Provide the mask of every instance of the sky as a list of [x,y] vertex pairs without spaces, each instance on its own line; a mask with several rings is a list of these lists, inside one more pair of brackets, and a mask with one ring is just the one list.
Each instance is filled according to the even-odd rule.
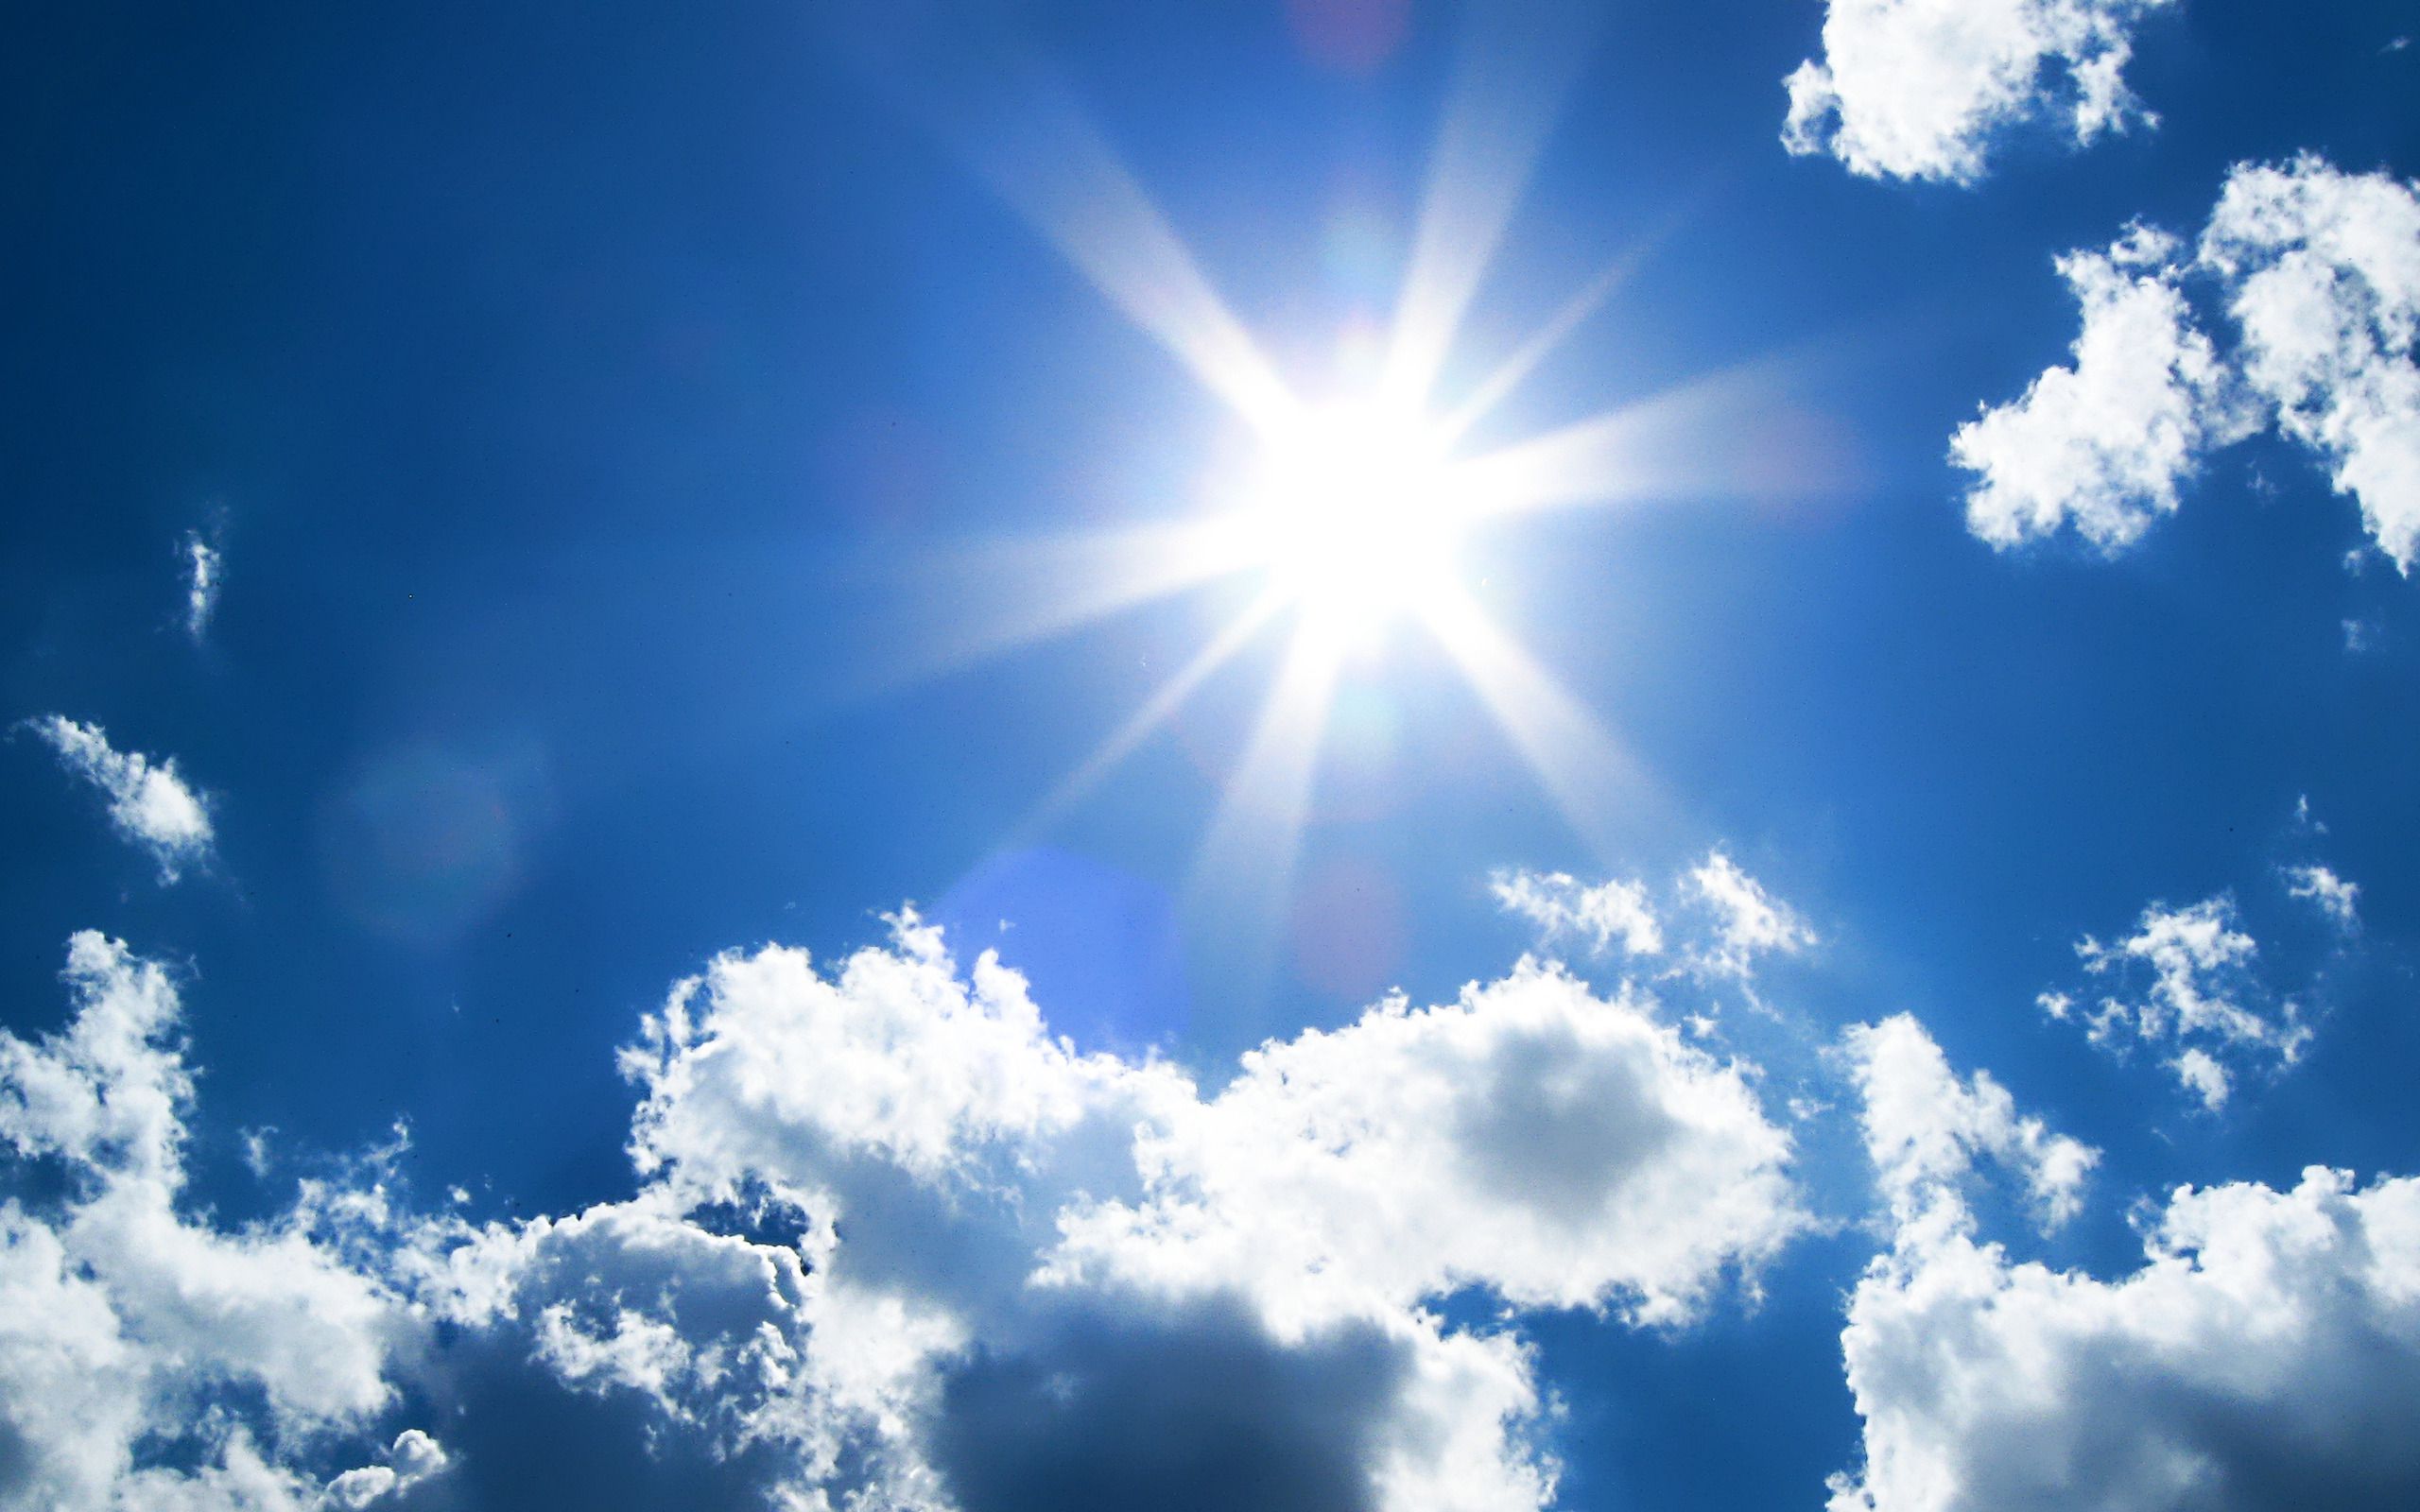
[[1668,7],[1427,0],[467,6],[99,7],[22,16],[0,65],[0,265],[16,298],[0,396],[0,1508],[767,1508],[799,1512],[2165,1509],[2420,1505],[2420,7],[2404,0],[1719,0]]

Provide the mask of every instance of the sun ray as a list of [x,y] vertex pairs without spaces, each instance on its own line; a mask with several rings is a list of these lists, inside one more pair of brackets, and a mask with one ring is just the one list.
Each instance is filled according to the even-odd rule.
[[1648,769],[1512,637],[1497,627],[1467,592],[1452,592],[1432,599],[1424,620],[1575,832],[1600,860],[1610,864],[1634,849],[1641,832],[1667,826],[1671,805]]
[[1273,591],[1261,593],[1183,667],[1157,689],[1149,700],[1114,731],[1016,827],[1015,833],[1029,833],[1063,815],[1176,712],[1199,686],[1253,639],[1284,605],[1282,596]]
[[1237,955],[1257,976],[1268,971],[1282,928],[1309,806],[1317,763],[1345,648],[1323,635],[1298,632],[1292,639],[1244,753],[1229,777],[1219,807],[1196,853],[1186,895],[1237,946]]
[[1426,401],[1446,359],[1464,315],[1499,245],[1566,96],[1589,56],[1598,24],[1591,11],[1564,0],[1505,0],[1470,8],[1460,45],[1413,247],[1379,383],[1379,393],[1391,403],[1415,406]]
[[1470,391],[1439,423],[1440,438],[1450,447],[1499,404],[1582,324],[1597,314],[1607,301],[1636,274],[1685,217],[1675,214],[1614,259]]
[[[1790,392],[1799,366],[1786,356],[1749,362],[1620,408],[1457,462],[1450,486],[1482,516],[1505,516],[1562,506],[1690,498],[1807,496],[1837,490],[1846,477],[1841,455],[1821,443],[1827,438]],[[1775,424],[1777,416],[1806,421],[1794,429]]]
[[1229,522],[1199,518],[1044,538],[979,541],[934,551],[916,561],[921,604],[940,616],[921,632],[887,635],[894,649],[880,665],[869,665],[862,679],[870,690],[887,689],[955,671],[1244,570],[1253,562]]

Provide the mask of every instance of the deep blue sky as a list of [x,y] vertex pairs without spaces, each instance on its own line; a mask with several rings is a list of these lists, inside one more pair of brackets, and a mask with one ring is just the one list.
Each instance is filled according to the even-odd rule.
[[[2050,261],[2144,218],[2192,235],[2233,163],[2317,150],[2348,171],[2420,172],[2411,5],[2196,0],[2143,23],[2128,79],[2163,121],[2083,150],[2019,129],[1979,187],[1876,181],[1778,147],[1782,76],[1819,49],[1820,8],[1794,0],[1612,9],[1456,349],[1467,382],[1615,257],[1646,245],[1637,271],[1489,422],[1511,439],[1771,356],[1787,401],[1719,445],[1793,473],[1763,499],[1678,497],[1509,523],[1480,543],[1488,608],[1664,784],[1672,811],[1595,850],[1560,814],[1444,658],[1409,630],[1349,669],[1272,975],[1184,901],[1190,866],[1284,640],[1264,636],[1089,797],[1035,833],[1019,822],[1235,606],[1213,588],[936,671],[925,653],[1015,582],[958,565],[973,543],[1180,517],[1236,422],[981,181],[930,108],[994,89],[1005,55],[946,21],[905,42],[819,5],[71,8],[21,16],[0,69],[0,252],[13,308],[0,378],[0,717],[65,713],[177,764],[215,801],[216,862],[167,888],[28,736],[0,745],[0,1023],[28,1035],[59,1022],[60,942],[95,927],[185,967],[201,1199],[237,1214],[268,1201],[236,1160],[244,1129],[333,1155],[409,1121],[417,1188],[469,1187],[478,1213],[555,1211],[627,1194],[631,1093],[612,1057],[671,984],[726,948],[859,946],[907,900],[1026,971],[1052,1024],[1088,1049],[1158,1046],[1215,1084],[1259,1040],[1347,1021],[1390,986],[1429,1002],[1505,970],[1531,939],[1487,894],[1495,868],[1667,877],[1719,845],[1814,924],[1824,946],[1759,985],[1817,1034],[1902,1009],[2106,1156],[2090,1216],[2044,1248],[2065,1262],[2125,1260],[2127,1198],[2186,1181],[2290,1180],[2305,1163],[2420,1170],[2420,1126],[2407,1113],[2420,842],[2420,619],[2397,576],[2316,465],[2273,436],[2221,452],[2139,548],[2110,560],[2070,537],[1998,553],[1963,529],[1949,433],[2067,355],[2077,314]],[[1451,60],[1451,8],[1417,4],[1401,47],[1370,70],[1325,67],[1290,36],[1279,5],[1046,6],[996,30],[1052,65],[1237,315],[1291,373],[1317,379],[1343,330],[1391,314]],[[1576,1315],[1539,1321],[1543,1371],[1569,1402],[1569,1505],[1807,1505],[1858,1443],[1838,1359],[1839,1299],[1873,1249],[1856,1233],[1805,1241],[1768,1277],[1769,1299],[1673,1337]],[[2213,1119],[2038,1014],[2033,994],[2079,979],[2073,941],[2221,891],[2236,894],[2287,991],[2326,973],[2309,1057]],[[2276,868],[2319,857],[2361,886],[2358,959],[2281,896]],[[224,599],[199,643],[184,634],[178,541],[193,530],[221,544]],[[1850,1128],[1810,1131],[1820,1209],[1853,1221],[1864,1203]],[[1822,1059],[1772,1049],[1772,1092],[1821,1091]]]

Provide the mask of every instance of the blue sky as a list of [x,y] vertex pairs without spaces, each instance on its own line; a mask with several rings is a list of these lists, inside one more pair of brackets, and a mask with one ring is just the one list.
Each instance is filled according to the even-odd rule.
[[96,11],[27,20],[8,59],[1,255],[20,300],[0,375],[0,1506],[1627,1507],[2391,1506],[2420,1496],[2420,1127],[2411,1116],[2420,524],[2420,8],[2180,0],[1734,0],[1668,9],[1364,0],[995,6],[729,5],[664,17],[565,7]]

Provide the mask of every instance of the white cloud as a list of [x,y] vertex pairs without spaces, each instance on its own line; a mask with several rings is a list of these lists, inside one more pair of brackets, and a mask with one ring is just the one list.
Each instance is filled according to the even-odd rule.
[[2338,491],[2354,494],[2375,544],[2408,576],[2420,558],[2420,372],[2411,356],[2420,321],[2420,184],[2401,182],[2383,173],[2353,176],[2308,154],[2283,167],[2239,163],[2231,173],[2201,244],[2202,261],[2223,276],[2242,340],[2240,362],[2246,379],[2273,407],[2281,431],[2320,454]]
[[2241,928],[2234,900],[2221,895],[2182,908],[2154,903],[2145,907],[2132,934],[2108,944],[2087,935],[2075,947],[2087,972],[2111,984],[2096,1009],[2081,1015],[2094,1043],[2118,1051],[2136,1042],[2164,1046],[2174,1053],[2165,1061],[2181,1084],[2215,1110],[2232,1091],[2233,1066],[2290,1064],[2297,1059],[2311,1035],[2295,1004],[2278,999],[2255,971],[2258,943]]
[[[2283,167],[2236,164],[2190,261],[2173,238],[2139,224],[2105,251],[2069,253],[2056,265],[2078,297],[2083,321],[2073,366],[2046,369],[2016,402],[1986,409],[1953,437],[1952,460],[1979,478],[1965,499],[1969,530],[2001,548],[2049,535],[2066,524],[2112,554],[2136,542],[2153,521],[2179,508],[2179,490],[2208,452],[2269,426],[2304,446],[2328,466],[2336,490],[2357,497],[2371,541],[2407,575],[2420,557],[2420,371],[2411,355],[2420,323],[2420,187],[2381,174],[2349,175],[2310,155]],[[2187,296],[2204,287],[2233,315],[2234,341],[2222,348],[2203,332]]]
[[223,579],[223,555],[216,545],[199,532],[188,532],[182,541],[182,554],[185,563],[187,583],[185,626],[190,636],[198,642],[203,638],[216,610]]
[[2172,0],[1829,0],[1823,30],[1824,60],[1806,60],[1785,81],[1790,104],[1782,140],[1792,154],[1831,153],[1858,175],[1972,183],[1985,172],[1988,147],[2003,129],[2029,119],[2055,118],[2081,145],[2136,121],[2152,121],[2121,81],[2134,28],[2145,13],[2165,8]]
[[61,1177],[55,1202],[0,1204],[0,1439],[12,1452],[0,1481],[0,1503],[68,1512],[130,1506],[303,1508],[317,1503],[320,1482],[300,1463],[264,1453],[260,1440],[282,1447],[364,1426],[391,1400],[386,1360],[409,1327],[407,1314],[386,1285],[348,1264],[333,1233],[349,1203],[321,1189],[285,1215],[227,1232],[179,1212],[191,1080],[177,1041],[180,1002],[166,972],[115,942],[87,932],[72,939],[66,974],[78,1009],[67,1027],[34,1043],[0,1030],[0,1138],[21,1161],[49,1161]]
[[2358,902],[2360,886],[2340,877],[2325,865],[2310,864],[2286,868],[2286,875],[2290,896],[2311,901],[2341,929],[2351,931],[2359,926]]
[[1530,920],[1548,942],[1567,937],[1580,938],[1599,954],[1617,944],[1630,955],[1654,955],[1664,948],[1661,929],[1642,882],[1612,880],[1591,886],[1582,884],[1565,872],[1540,873],[1516,869],[1496,872],[1491,880],[1492,891],[1501,908]]
[[1698,967],[1720,974],[1744,978],[1752,973],[1756,956],[1772,954],[1794,954],[1818,943],[1815,934],[1790,906],[1771,895],[1756,880],[1746,873],[1719,849],[1684,877],[1684,892],[1710,910],[1717,920],[1714,943],[1692,954]]
[[179,775],[173,758],[156,759],[138,752],[120,752],[111,746],[102,729],[54,714],[27,722],[30,729],[55,750],[69,770],[98,787],[109,798],[112,825],[124,837],[146,848],[152,854],[164,882],[175,882],[186,866],[207,862],[215,836],[206,803]]
[[2048,369],[2013,404],[1987,408],[1952,438],[1951,459],[1982,480],[1966,495],[1967,525],[1976,536],[2002,548],[2051,534],[2065,523],[2105,550],[2135,542],[2153,518],[2178,508],[2178,487],[2211,445],[2233,438],[2235,429],[2218,398],[2224,374],[2210,341],[2195,328],[2177,282],[2175,240],[2139,225],[2104,251],[2069,253],[2056,264],[2082,306],[2083,331],[2074,345],[2074,367]]
[[1842,1349],[1863,1428],[1864,1465],[1833,1483],[1832,1512],[2029,1512],[2097,1507],[2143,1512],[2248,1512],[2283,1506],[2401,1506],[2420,1503],[2420,1180],[2384,1180],[2360,1191],[2342,1174],[2314,1167],[2288,1193],[2251,1183],[2176,1192],[2148,1241],[2144,1266],[2113,1281],[2010,1260],[1960,1226],[1902,1229],[1898,1247],[1872,1267],[1854,1294]]
[[1684,1318],[1724,1265],[1754,1264],[1801,1226],[1783,1170],[1789,1147],[1738,1072],[1689,1046],[1632,989],[1604,1000],[1561,971],[1527,965],[1505,979],[1467,990],[1458,1004],[1415,1010],[1391,1004],[1335,1033],[1313,1032],[1247,1056],[1242,1074],[1211,1103],[1180,1109],[1168,1129],[1146,1133],[1139,1149],[1152,1194],[1140,1208],[1110,1204],[1069,1221],[1072,1258],[1203,1287],[1221,1278],[1258,1277],[1261,1293],[1298,1308],[1305,1288],[1367,1290],[1401,1306],[1476,1283],[1526,1306],[1618,1306],[1654,1322]]
[[2080,1210],[2083,1183],[2099,1159],[2098,1152],[2067,1136],[2052,1133],[2038,1118],[2018,1114],[2012,1095],[1984,1071],[1961,1083],[1935,1041],[1916,1020],[1903,1013],[1876,1024],[1853,1025],[1842,1040],[1862,1101],[1866,1150],[1893,1214],[1902,1223],[1910,1222],[1969,1175],[1976,1155],[1987,1155],[2021,1177],[2046,1226],[2063,1225]]
[[324,1500],[327,1504],[355,1512],[409,1490],[446,1470],[450,1457],[437,1441],[419,1429],[407,1429],[396,1437],[389,1452],[389,1463],[356,1468],[340,1473],[325,1487]]
[[[825,974],[794,949],[723,956],[651,1018],[624,1065],[645,1092],[632,1147],[648,1184],[634,1203],[516,1228],[462,1229],[430,1246],[420,1289],[447,1316],[519,1320],[545,1366],[581,1388],[647,1397],[667,1419],[711,1412],[727,1442],[786,1444],[794,1486],[972,1511],[1066,1499],[1071,1481],[1140,1487],[1196,1465],[1202,1497],[1277,1506],[1536,1508],[1549,1497],[1556,1469],[1535,1437],[1545,1405],[1512,1333],[1445,1325],[1422,1304],[1466,1285],[1489,1286],[1512,1305],[1608,1305],[1640,1321],[1680,1322],[1725,1272],[1750,1272],[1803,1225],[1784,1171],[1789,1142],[1764,1118],[1746,1073],[1686,1045],[1633,989],[1603,999],[1559,970],[1530,965],[1437,1008],[1385,1004],[1348,1027],[1262,1048],[1223,1092],[1206,1100],[1172,1067],[1080,1055],[1049,1036],[1020,978],[986,955],[961,976],[932,929],[904,915],[891,949],[858,952]],[[702,1211],[786,1212],[797,1254],[781,1262],[735,1238],[698,1236]],[[681,1290],[643,1276],[695,1269],[755,1278]],[[676,1315],[673,1299],[713,1296],[710,1328]],[[1213,1401],[1224,1448],[1201,1436]]]

